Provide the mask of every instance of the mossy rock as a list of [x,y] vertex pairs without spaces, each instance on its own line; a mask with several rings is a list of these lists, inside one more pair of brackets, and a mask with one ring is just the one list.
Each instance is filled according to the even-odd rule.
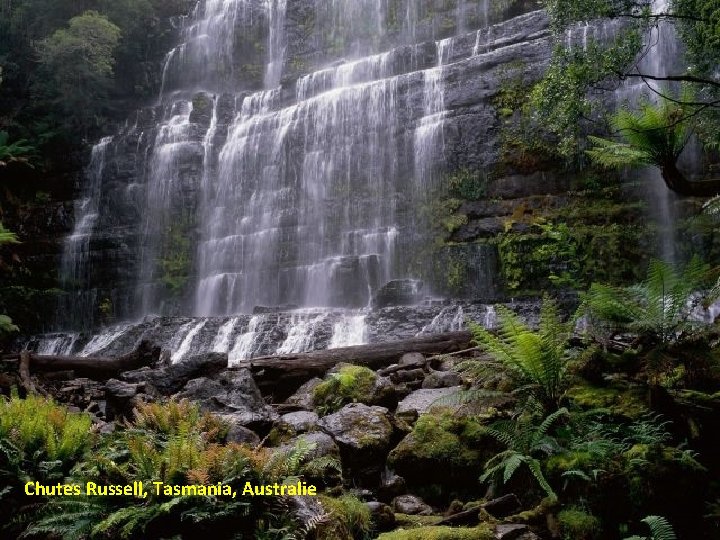
[[445,495],[450,496],[453,489],[457,488],[461,491],[478,486],[478,478],[484,464],[497,448],[497,444],[485,434],[484,427],[474,418],[457,416],[452,410],[437,410],[419,417],[412,430],[389,455],[388,464],[412,486],[418,486],[428,490],[431,485],[446,486]]
[[604,409],[614,416],[623,418],[636,419],[648,413],[648,408],[646,402],[645,390],[641,388],[627,388],[588,386],[583,385],[570,388],[566,395],[569,401],[576,406],[585,410]]
[[377,375],[369,368],[347,364],[340,364],[336,370],[328,375],[313,391],[313,401],[319,412],[324,415],[332,413],[337,411],[347,404],[356,402],[371,404],[374,400],[375,389],[377,384]]
[[486,523],[473,528],[456,528],[445,526],[432,526],[408,529],[401,529],[380,535],[377,540],[492,540],[494,537],[494,528]]
[[564,540],[593,540],[599,536],[600,530],[600,520],[591,514],[578,509],[569,509],[561,511],[558,515],[558,520]]
[[591,467],[594,463],[593,457],[589,452],[581,451],[573,451],[560,453],[552,456],[546,461],[545,466],[547,472],[549,476],[553,477],[557,476],[559,478],[564,473],[570,470],[585,470]]
[[356,497],[349,495],[344,495],[338,498],[334,498],[326,496],[320,496],[319,501],[330,517],[317,526],[314,538],[318,540],[350,540],[369,537],[371,526],[371,513],[369,507]]

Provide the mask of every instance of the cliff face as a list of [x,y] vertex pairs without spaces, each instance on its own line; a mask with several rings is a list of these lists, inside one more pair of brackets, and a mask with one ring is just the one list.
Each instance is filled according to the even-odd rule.
[[[427,213],[448,170],[491,170],[501,154],[501,125],[495,101],[511,70],[529,84],[540,76],[551,51],[546,17],[529,3],[511,2],[492,8],[485,2],[384,2],[245,1],[226,4],[211,2],[185,21],[180,45],[167,55],[160,104],[140,109],[116,135],[97,144],[87,169],[84,195],[76,205],[76,229],[64,246],[62,274],[73,326],[98,322],[101,308],[119,318],[160,311],[210,315],[252,310],[255,305],[362,307],[390,279],[419,277],[428,280],[428,291],[444,292],[428,269],[436,257],[427,248],[432,242]],[[497,264],[491,247],[473,244],[462,249],[472,262],[464,295],[489,298],[498,295]]]

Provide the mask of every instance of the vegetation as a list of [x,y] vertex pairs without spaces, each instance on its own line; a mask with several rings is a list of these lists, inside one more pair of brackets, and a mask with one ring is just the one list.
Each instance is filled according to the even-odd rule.
[[[596,147],[590,154],[602,164],[609,165],[648,163],[660,167],[669,189],[681,194],[713,194],[718,190],[716,181],[695,185],[676,170],[677,155],[686,144],[689,123],[707,149],[717,148],[720,132],[720,88],[714,75],[717,69],[717,49],[720,38],[717,22],[720,12],[714,0],[674,0],[663,13],[652,11],[646,3],[598,0],[548,0],[544,3],[550,14],[556,45],[548,73],[532,93],[533,107],[543,126],[558,139],[561,154],[577,160],[585,146],[585,134],[598,130],[595,123],[603,118],[603,107],[599,100],[592,99],[590,91],[612,91],[629,79],[646,85],[645,95],[655,100],[660,96],[660,104],[656,106],[645,103],[638,112],[625,111],[616,116],[613,122],[628,143],[610,142],[604,139],[592,139]],[[676,28],[688,49],[687,68],[666,74],[646,71],[641,61],[653,48],[662,46],[657,39],[643,39],[653,29],[657,35],[661,25],[670,25]],[[621,30],[610,39],[590,39],[582,44],[572,40],[576,24],[600,18],[620,23]],[[674,91],[681,82],[690,90],[677,97]]]
[[561,322],[557,306],[555,302],[546,297],[543,301],[538,331],[534,331],[515,314],[507,308],[498,307],[498,317],[500,330],[498,336],[476,323],[470,326],[478,344],[492,356],[496,363],[488,369],[503,368],[514,381],[518,392],[526,395],[531,399],[530,404],[539,405],[547,414],[557,411],[567,385],[566,374],[569,360],[567,347],[570,334],[570,324]]
[[325,380],[316,387],[313,393],[314,403],[322,414],[329,414],[335,412],[348,403],[360,401],[367,402],[374,390],[377,378],[376,374],[365,366],[341,365],[336,371],[328,375]]
[[[23,531],[28,538],[43,535],[64,538],[103,537],[132,538],[183,533],[191,536],[210,527],[220,537],[255,537],[271,531],[290,533],[301,525],[281,516],[284,499],[157,494],[150,485],[154,480],[172,486],[196,484],[227,486],[239,493],[249,480],[254,486],[292,481],[312,448],[301,444],[284,452],[274,453],[270,450],[223,443],[226,429],[223,423],[186,402],[142,405],[136,410],[135,421],[117,433],[100,437],[93,433],[89,415],[73,412],[46,399],[33,396],[22,399],[15,396],[0,403],[0,470],[6,486],[1,495],[5,505],[0,524],[6,534]],[[145,482],[147,497],[143,504],[137,504],[131,496],[92,497],[87,495],[44,498],[24,496],[24,483],[29,479],[50,482],[64,479],[65,484],[132,485],[135,480]],[[28,520],[15,520],[12,513],[24,510],[43,502],[45,509]],[[339,504],[349,505],[351,501],[343,498]]]
[[547,495],[553,498],[558,498],[542,472],[541,460],[536,456],[540,454],[551,455],[559,450],[559,444],[548,433],[553,424],[568,413],[567,409],[562,408],[549,415],[537,425],[533,424],[531,419],[524,419],[514,422],[497,423],[487,429],[487,433],[505,445],[507,449],[490,459],[485,465],[485,471],[481,478],[481,482],[496,477],[504,484],[508,483],[518,469],[524,465],[528,468],[532,475]]
[[[683,195],[692,195],[697,193],[697,184],[688,181],[684,174],[677,168],[677,161],[693,134],[693,129],[681,105],[664,97],[659,104],[648,102],[641,105],[639,111],[623,110],[613,116],[611,123],[613,129],[623,137],[626,142],[621,142],[590,136],[590,141],[596,146],[586,152],[594,161],[603,167],[614,168],[645,166],[651,165],[659,168],[669,189]],[[703,185],[703,190],[708,189]]]
[[702,326],[693,312],[694,308],[708,305],[717,297],[714,291],[704,294],[699,293],[708,282],[710,267],[702,263],[698,258],[694,258],[685,268],[678,270],[671,265],[657,260],[651,262],[646,279],[643,283],[627,288],[619,288],[594,283],[586,295],[581,312],[590,317],[594,328],[602,327],[602,323],[610,323],[614,330],[624,330],[638,333],[644,339],[659,343],[669,343],[685,337]]

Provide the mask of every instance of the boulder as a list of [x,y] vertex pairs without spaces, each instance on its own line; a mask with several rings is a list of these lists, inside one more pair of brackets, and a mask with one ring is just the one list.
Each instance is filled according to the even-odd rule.
[[401,414],[414,411],[418,414],[424,414],[431,408],[436,401],[449,396],[464,389],[460,386],[446,388],[428,389],[416,390],[410,394],[399,403],[395,414]]
[[407,487],[405,479],[398,475],[392,473],[388,475],[383,475],[382,482],[378,490],[378,499],[384,502],[389,502],[399,496],[407,493]]
[[232,421],[237,424],[255,430],[264,431],[268,430],[278,417],[277,413],[269,406],[265,402],[249,371],[244,369],[223,372],[213,380],[206,377],[190,380],[176,397],[197,402],[203,411],[233,415]]
[[228,359],[226,354],[214,353],[207,353],[186,358],[179,362],[155,369],[144,368],[123,373],[120,377],[125,381],[131,383],[148,383],[160,393],[167,396],[174,394],[182,389],[189,380],[199,377],[212,377],[227,369]]
[[281,425],[285,426],[294,432],[295,434],[299,434],[314,430],[316,428],[319,418],[316,413],[308,411],[299,411],[282,415],[279,421]]
[[425,377],[422,386],[423,389],[433,389],[457,387],[462,386],[462,380],[459,374],[453,371],[434,371]]
[[496,526],[494,536],[495,539],[500,540],[518,540],[521,538],[530,538],[523,536],[530,532],[527,524],[501,524]]
[[497,443],[485,434],[483,426],[473,417],[463,417],[450,410],[443,410],[436,413],[423,415],[419,417],[412,430],[388,455],[388,466],[405,479],[410,490],[417,489],[426,489],[431,485],[440,486],[439,492],[448,492],[448,488],[459,494],[464,489],[472,490],[477,488],[478,471],[483,465],[498,449]]
[[432,508],[428,505],[419,497],[412,495],[402,495],[394,499],[392,504],[394,509],[396,512],[408,515],[431,515],[433,512]]
[[394,280],[387,283],[379,289],[373,300],[373,307],[378,309],[390,306],[404,306],[418,304],[423,298],[423,291],[424,285],[422,281],[410,279],[403,279],[401,280]]
[[230,443],[245,444],[251,446],[259,446],[261,442],[260,437],[254,432],[243,425],[245,418],[241,415],[239,416],[232,414],[218,414],[217,416],[230,426],[229,427],[225,442]]
[[396,520],[392,509],[386,504],[374,501],[366,503],[366,505],[370,511],[371,519],[373,526],[373,530],[379,532],[385,532],[394,529],[396,525]]
[[338,445],[341,452],[343,465],[350,475],[358,477],[362,484],[365,480],[378,483],[380,474],[385,465],[385,458],[391,446],[393,433],[393,427],[390,421],[387,409],[376,406],[369,406],[358,403],[353,403],[345,406],[340,411],[322,418],[318,424],[322,430],[331,436]]
[[313,410],[313,397],[315,388],[323,382],[320,378],[313,378],[305,383],[291,396],[285,401],[285,403],[298,406],[307,410]]

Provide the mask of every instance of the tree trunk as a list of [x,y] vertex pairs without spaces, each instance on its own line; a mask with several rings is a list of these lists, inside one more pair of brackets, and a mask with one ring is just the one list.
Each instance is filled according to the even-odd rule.
[[720,180],[701,181],[695,182],[689,181],[685,175],[678,169],[675,161],[671,161],[665,163],[660,167],[663,178],[668,188],[679,195],[684,196],[711,197],[720,194]]
[[125,355],[114,358],[43,355],[30,354],[29,361],[32,370],[45,372],[60,371],[73,371],[76,375],[96,379],[108,379],[123,372],[155,364],[159,358],[160,348],[146,341],[142,341],[135,350]]
[[415,352],[433,355],[451,353],[469,348],[473,337],[470,332],[453,332],[448,333],[417,337],[406,340],[349,347],[288,355],[272,356],[253,359],[237,367],[250,369],[260,387],[274,392],[279,389],[292,392],[305,382],[314,377],[321,377],[330,369],[339,363],[350,363],[374,369],[378,369],[399,361],[404,354]]

